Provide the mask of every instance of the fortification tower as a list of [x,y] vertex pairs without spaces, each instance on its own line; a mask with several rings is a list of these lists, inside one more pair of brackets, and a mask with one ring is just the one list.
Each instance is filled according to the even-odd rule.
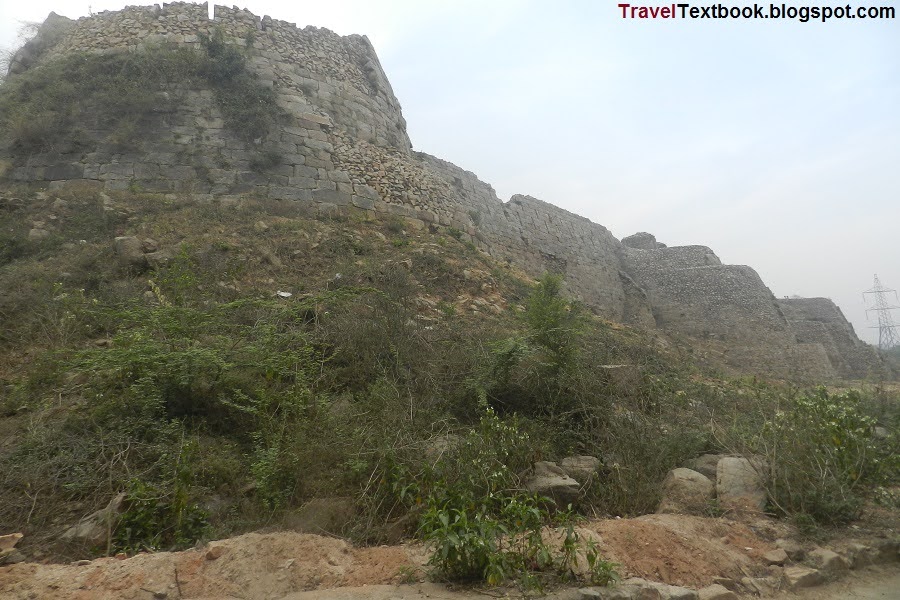
[[896,302],[898,293],[892,289],[884,288],[877,274],[874,277],[874,287],[864,293],[864,299],[867,295],[873,298],[874,306],[866,311],[867,315],[872,312],[878,313],[878,325],[873,327],[879,330],[878,348],[882,350],[888,350],[900,344],[900,334],[897,330],[898,326],[893,320],[891,310],[900,309],[900,306],[889,305],[889,294],[893,293]]

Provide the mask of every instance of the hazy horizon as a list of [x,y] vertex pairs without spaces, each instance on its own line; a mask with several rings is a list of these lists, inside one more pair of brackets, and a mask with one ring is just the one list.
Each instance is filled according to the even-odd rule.
[[[900,288],[900,252],[891,247],[900,217],[900,204],[892,199],[900,187],[900,73],[898,21],[651,21],[623,20],[615,3],[573,1],[551,5],[533,0],[431,2],[336,0],[325,6],[256,0],[241,5],[258,15],[369,36],[403,108],[414,147],[459,165],[494,186],[503,201],[517,192],[537,197],[607,227],[618,239],[646,230],[668,245],[706,245],[726,263],[751,265],[777,296],[829,297],[837,303],[865,342],[877,340],[874,320],[866,321],[863,292],[871,288],[875,272],[887,287]],[[127,2],[105,1],[88,5],[67,0],[15,4],[0,0],[0,47],[14,46],[19,21],[42,21],[51,10],[71,18],[106,9],[121,9]]]

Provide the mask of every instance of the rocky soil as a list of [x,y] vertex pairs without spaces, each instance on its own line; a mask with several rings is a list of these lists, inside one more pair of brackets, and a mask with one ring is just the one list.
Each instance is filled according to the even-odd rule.
[[[247,534],[186,551],[103,558],[66,564],[19,563],[0,567],[0,597],[15,600],[35,599],[88,600],[210,599],[217,598],[256,599],[355,598],[454,598],[517,595],[511,590],[454,590],[435,583],[427,583],[427,550],[418,544],[359,548],[337,538],[289,532]],[[837,552],[783,538],[791,533],[785,524],[762,517],[742,522],[727,519],[668,514],[659,514],[630,519],[595,520],[584,523],[579,533],[598,542],[605,557],[617,563],[624,582],[617,591],[606,588],[556,590],[551,598],[730,598],[731,591],[771,595],[783,590],[801,591],[804,586],[826,582],[846,573],[851,568],[897,560],[897,542],[861,530],[862,545],[846,539],[832,545]],[[896,563],[884,569],[880,576],[895,577]],[[816,577],[797,577],[798,573],[816,573]]]

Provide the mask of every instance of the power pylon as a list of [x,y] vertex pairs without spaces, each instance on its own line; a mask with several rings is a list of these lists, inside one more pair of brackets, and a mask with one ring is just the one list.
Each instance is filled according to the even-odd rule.
[[879,338],[878,347],[882,350],[888,350],[900,344],[900,334],[897,330],[899,326],[893,322],[891,310],[900,309],[900,306],[890,305],[888,301],[888,293],[894,293],[895,301],[898,299],[896,290],[885,288],[876,274],[874,278],[874,287],[864,293],[864,300],[867,294],[873,296],[874,306],[866,311],[867,317],[870,312],[878,312],[878,325],[870,327],[879,329]]

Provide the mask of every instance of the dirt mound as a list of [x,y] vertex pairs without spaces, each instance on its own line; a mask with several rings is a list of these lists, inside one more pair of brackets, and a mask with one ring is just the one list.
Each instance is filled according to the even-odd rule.
[[154,593],[167,592],[171,598],[257,598],[280,597],[291,592],[368,584],[384,584],[396,582],[403,572],[421,566],[424,556],[421,550],[402,546],[357,549],[342,540],[314,535],[282,532],[266,534],[253,533],[213,543],[202,549],[173,553],[144,554],[123,560],[108,558],[93,561],[88,564],[48,565],[25,563],[0,569],[0,595],[4,598],[52,598],[62,600],[146,599]]
[[[254,533],[212,543],[205,548],[173,553],[144,554],[123,560],[108,558],[68,565],[25,563],[0,568],[0,597],[11,600],[38,599],[79,600],[148,599],[163,592],[174,599],[242,598],[246,599],[281,598],[288,594],[345,587],[400,583],[421,570],[428,557],[424,547],[413,545],[356,548],[342,540],[317,535],[280,532],[263,534]],[[604,557],[619,564],[622,577],[637,576],[676,585],[703,588],[719,576],[738,580],[745,575],[767,574],[760,557],[775,547],[765,540],[779,536],[775,522],[765,521],[751,525],[728,520],[670,514],[587,522],[580,529],[583,538],[596,540]]]
[[762,555],[776,547],[762,539],[745,524],[727,520],[669,514],[664,515],[649,515],[637,518],[599,521],[589,524],[588,529],[600,535],[604,555],[610,560],[619,563],[623,576],[635,576],[679,586],[703,587],[711,584],[716,576],[740,580],[746,574],[766,574],[760,562]]

